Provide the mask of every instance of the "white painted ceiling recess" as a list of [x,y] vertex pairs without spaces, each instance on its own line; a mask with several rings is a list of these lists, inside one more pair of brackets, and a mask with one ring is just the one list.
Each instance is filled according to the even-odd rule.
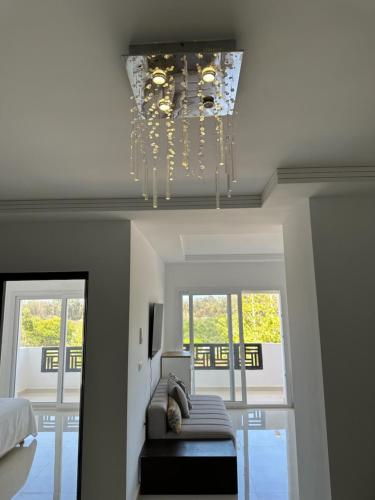
[[186,257],[191,256],[230,255],[234,256],[239,255],[276,254],[283,254],[283,243],[282,230],[281,226],[270,226],[259,229],[257,226],[249,227],[249,232],[240,234],[184,234],[180,235],[183,252]]
[[[260,194],[273,173],[280,167],[349,166],[353,169],[375,165],[374,125],[375,121],[375,66],[372,61],[375,50],[375,2],[371,0],[322,0],[311,2],[270,0],[201,2],[149,1],[92,0],[57,2],[5,0],[0,4],[0,58],[1,62],[0,95],[0,200],[135,197],[139,196],[139,187],[131,181],[129,174],[129,102],[130,90],[121,56],[132,43],[234,38],[244,53],[238,96],[238,116],[236,124],[236,155],[240,181],[234,194]],[[203,182],[191,178],[175,184],[175,194],[192,196],[213,194],[213,177]]]

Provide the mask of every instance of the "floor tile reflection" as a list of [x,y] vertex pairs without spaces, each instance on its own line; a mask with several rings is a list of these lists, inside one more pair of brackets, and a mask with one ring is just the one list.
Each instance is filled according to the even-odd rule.
[[[215,495],[173,496],[173,500],[298,500],[298,489],[295,442],[294,413],[290,410],[262,410],[249,409],[245,410],[230,410],[231,417],[236,431],[236,439],[238,463],[238,496]],[[139,500],[165,500],[166,496],[148,496],[139,496]]]
[[1,500],[19,499],[58,500],[76,500],[77,482],[78,436],[79,420],[78,413],[60,411],[58,412],[35,412],[38,425],[38,434],[36,438],[28,437],[25,441],[24,447],[17,447],[0,459],[0,482]]
[[[236,432],[238,467],[238,496],[218,496],[217,495],[168,497],[175,500],[298,500],[298,489],[294,423],[294,413],[290,410],[229,410]],[[76,500],[79,416],[71,412],[57,412],[53,413],[37,412],[38,426],[38,434],[36,438],[28,437],[23,448],[17,447],[0,460],[0,482],[1,500],[19,499],[36,500]],[[139,500],[166,500],[166,496],[143,496]]]

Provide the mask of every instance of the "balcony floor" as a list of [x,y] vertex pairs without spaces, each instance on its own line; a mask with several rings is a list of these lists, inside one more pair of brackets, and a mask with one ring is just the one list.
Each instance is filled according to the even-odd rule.
[[[16,397],[24,398],[34,403],[56,403],[57,394],[56,390],[52,389],[28,389],[17,393]],[[63,403],[80,403],[80,389],[64,389],[64,394]]]
[[[286,401],[283,388],[268,389],[256,388],[256,389],[247,389],[247,404],[259,406],[266,405],[285,405]],[[217,395],[221,397],[226,401],[230,401],[230,392],[228,388],[204,388],[196,388],[195,394],[200,395]],[[235,401],[238,402],[242,401],[242,395],[241,388],[236,388],[235,393]]]
[[[283,405],[286,403],[283,389],[269,389],[265,390],[256,388],[258,389],[249,389],[247,392],[247,403],[250,405],[255,405],[259,406],[266,405]],[[28,389],[17,394],[17,397],[21,397],[29,400],[34,403],[56,402],[56,391],[51,389]],[[218,395],[228,402],[230,399],[230,391],[226,388],[197,388],[195,394],[203,394]],[[64,403],[79,403],[80,399],[80,389],[64,389]],[[240,402],[242,398],[241,389],[236,387],[235,396],[235,401]]]

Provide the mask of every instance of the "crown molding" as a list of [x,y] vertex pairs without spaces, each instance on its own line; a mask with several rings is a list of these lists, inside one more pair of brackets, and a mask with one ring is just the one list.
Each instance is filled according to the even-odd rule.
[[262,193],[262,206],[269,202],[274,206],[291,202],[298,197],[303,197],[307,198],[318,195],[324,190],[326,194],[342,193],[344,186],[347,193],[351,194],[360,193],[363,188],[373,190],[375,187],[375,166],[341,166],[321,167],[281,167],[277,168],[268,181]]
[[276,170],[276,184],[301,183],[331,182],[348,181],[358,181],[375,180],[375,166],[359,166],[355,167],[351,166],[335,166],[331,167],[281,167]]
[[[184,210],[216,209],[216,201],[215,196],[176,196],[169,201],[159,197],[157,210],[153,208],[151,199],[146,201],[140,197],[108,198],[47,199],[31,200],[0,200],[0,214],[59,213],[96,212],[106,212]],[[279,167],[272,175],[261,194],[243,195],[234,195],[230,198],[222,196],[220,200],[220,209],[261,208],[270,198],[274,199],[273,193],[277,191],[278,186],[296,185],[329,184],[347,182],[367,183],[375,186],[375,166],[342,167],[338,166],[331,167]],[[305,196],[310,197],[311,193],[306,192]]]
[[[162,210],[183,210],[206,209],[216,209],[216,200],[215,196],[204,196],[188,197],[175,197],[167,201],[161,198],[158,201],[158,208],[154,210],[151,199],[146,201],[141,198],[109,198],[75,199],[23,200],[4,200],[0,201],[0,213],[20,213],[83,212],[104,212]],[[235,195],[230,198],[222,197],[220,201],[220,207],[223,209],[240,208],[258,208],[262,206],[261,195]]]
[[284,261],[284,255],[280,253],[275,254],[185,254],[185,262],[280,262]]

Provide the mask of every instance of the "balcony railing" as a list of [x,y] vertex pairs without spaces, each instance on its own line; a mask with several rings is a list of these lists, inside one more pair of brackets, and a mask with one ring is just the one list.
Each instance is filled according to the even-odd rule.
[[[59,367],[60,347],[42,347],[41,366],[41,372],[57,372]],[[80,372],[82,368],[82,349],[81,345],[76,347],[66,347],[65,362],[65,372]]]
[[[229,344],[208,344],[198,343],[194,345],[194,370],[228,370],[230,367],[230,351]],[[263,370],[262,344],[258,343],[244,343],[244,354],[245,370]],[[237,370],[241,369],[240,343],[233,343],[233,367]],[[190,350],[190,344],[184,344],[183,346],[185,350]]]

